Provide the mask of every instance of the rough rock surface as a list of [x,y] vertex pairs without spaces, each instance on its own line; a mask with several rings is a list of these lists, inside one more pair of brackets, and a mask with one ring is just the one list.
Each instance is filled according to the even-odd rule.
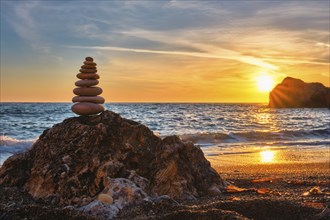
[[141,124],[121,117],[117,114],[109,111],[105,111],[99,115],[69,118],[49,129],[45,130],[29,151],[15,155],[5,161],[0,170],[0,187],[15,187],[29,193],[35,199],[41,199],[49,204],[60,205],[75,205],[80,207],[95,203],[98,194],[106,194],[113,199],[113,208],[121,208],[149,198],[165,195],[172,199],[179,200],[195,199],[202,196],[220,193],[225,184],[216,171],[212,169],[200,148],[189,143],[184,143],[176,136],[172,136],[161,139],[145,126]]
[[320,83],[306,83],[302,80],[289,77],[287,77],[271,91],[269,97],[269,107],[274,108],[326,108],[326,107],[330,108],[330,88],[326,87]]

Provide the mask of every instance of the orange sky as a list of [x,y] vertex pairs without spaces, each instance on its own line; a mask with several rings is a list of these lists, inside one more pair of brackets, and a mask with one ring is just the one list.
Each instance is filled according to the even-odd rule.
[[[329,87],[329,9],[327,1],[299,2],[291,1],[251,2],[238,3],[227,1],[190,2],[186,5],[179,1],[163,1],[87,2],[80,4],[76,1],[66,3],[50,1],[44,2],[21,2],[1,1],[1,102],[70,102],[73,96],[75,77],[86,56],[93,56],[98,66],[98,72],[101,76],[100,85],[105,92],[101,95],[109,102],[268,102],[268,92],[260,92],[257,86],[256,78],[261,75],[270,75],[277,84],[286,76],[299,78],[307,82],[320,82]],[[86,11],[87,15],[82,15],[80,11]]]

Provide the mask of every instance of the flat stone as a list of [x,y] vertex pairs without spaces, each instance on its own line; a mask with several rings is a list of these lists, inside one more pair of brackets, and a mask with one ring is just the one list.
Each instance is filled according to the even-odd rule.
[[97,87],[82,87],[80,88],[75,88],[73,91],[73,92],[75,95],[84,96],[95,96],[99,95],[103,92],[101,88]]
[[98,84],[99,82],[98,80],[94,79],[86,79],[84,80],[79,80],[75,82],[75,85],[79,87],[89,86],[93,86]]
[[101,193],[97,196],[97,200],[110,205],[113,203],[113,199],[111,195],[102,193]]
[[86,65],[92,66],[96,66],[97,64],[91,61],[84,61],[83,63]]
[[84,65],[82,65],[81,68],[86,69],[96,69],[96,66]]
[[85,60],[88,61],[93,61],[93,58],[91,57],[86,57]]
[[79,71],[82,73],[96,73],[97,71],[97,69],[80,69]]
[[79,115],[90,115],[97,114],[104,111],[104,107],[101,105],[93,103],[85,102],[81,102],[74,104],[71,108],[71,110],[75,113]]
[[103,97],[99,96],[76,96],[72,98],[72,102],[88,102],[102,104],[106,101],[105,100]]
[[101,77],[97,74],[87,73],[80,73],[76,75],[77,78],[82,79],[98,79]]

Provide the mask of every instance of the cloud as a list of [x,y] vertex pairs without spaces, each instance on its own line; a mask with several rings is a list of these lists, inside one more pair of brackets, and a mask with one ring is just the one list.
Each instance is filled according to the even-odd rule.
[[[181,1],[123,1],[98,2],[87,1],[82,4],[72,1],[64,3],[52,1],[33,1],[31,2],[16,2],[6,4],[6,10],[2,10],[6,15],[7,20],[22,38],[29,42],[32,48],[44,53],[50,53],[58,49],[57,45],[80,45],[86,48],[102,50],[111,50],[141,53],[151,53],[233,60],[269,69],[279,69],[278,64],[288,64],[292,62],[323,64],[320,60],[327,55],[324,51],[319,51],[323,48],[330,48],[328,43],[321,44],[328,35],[324,30],[324,25],[329,24],[328,18],[329,10],[326,3],[317,1],[313,2],[307,1],[302,2],[282,1],[193,1],[188,3]],[[13,11],[14,15],[7,12],[8,8]]]
[[255,58],[250,56],[243,56],[238,53],[232,52],[232,54],[216,54],[208,53],[196,52],[174,51],[151,50],[150,49],[128,48],[119,47],[105,46],[67,46],[67,47],[79,49],[105,50],[120,51],[127,52],[146,53],[161,54],[170,55],[189,56],[203,58],[224,59],[234,60],[268,69],[275,70],[278,68],[274,65]]
[[329,48],[330,48],[330,44],[329,43],[327,44],[328,43],[319,42],[315,44],[317,45],[316,46],[324,47]]
[[4,16],[6,20],[13,28],[19,36],[27,41],[31,42],[35,42],[37,41],[39,37],[37,29],[37,25],[35,20],[32,15],[32,11],[39,5],[39,2],[35,1],[32,2],[16,4],[12,2],[4,2],[7,4],[5,5],[8,10],[7,14]]

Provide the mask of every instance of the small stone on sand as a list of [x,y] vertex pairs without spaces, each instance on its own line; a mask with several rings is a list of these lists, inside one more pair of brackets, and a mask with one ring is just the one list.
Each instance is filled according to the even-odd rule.
[[99,200],[101,202],[106,203],[110,205],[113,203],[113,199],[112,196],[107,194],[102,193],[98,195],[97,200]]

